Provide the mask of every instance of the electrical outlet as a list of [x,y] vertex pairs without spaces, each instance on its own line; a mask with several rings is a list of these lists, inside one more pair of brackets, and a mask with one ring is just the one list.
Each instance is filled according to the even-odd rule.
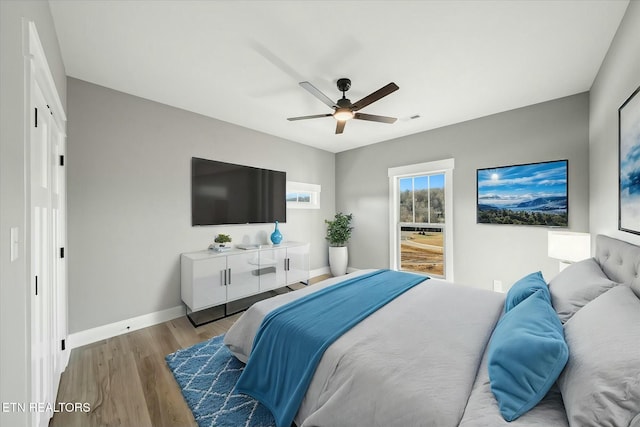
[[503,292],[502,281],[500,280],[493,280],[493,290],[496,292]]

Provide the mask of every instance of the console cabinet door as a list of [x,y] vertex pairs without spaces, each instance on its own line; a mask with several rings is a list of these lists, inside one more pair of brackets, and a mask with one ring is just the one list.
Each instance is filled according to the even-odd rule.
[[260,291],[262,292],[286,286],[286,272],[285,270],[287,250],[283,248],[277,249],[268,249],[260,251],[260,267],[259,271],[260,281]]
[[248,253],[236,254],[226,256],[229,273],[227,285],[227,300],[230,301],[258,293],[259,291],[259,277],[256,270],[259,268],[259,254],[256,250]]
[[195,311],[204,308],[224,303],[227,298],[227,290],[225,286],[224,277],[226,270],[226,257],[212,257],[210,258],[194,260],[192,264],[192,272],[193,300],[191,310]]
[[288,266],[286,283],[290,284],[298,282],[303,282],[307,283],[309,279],[309,271],[310,265],[309,256],[310,258],[309,250],[310,246],[306,244],[304,245],[288,247],[287,250],[287,256],[288,260],[287,265]]

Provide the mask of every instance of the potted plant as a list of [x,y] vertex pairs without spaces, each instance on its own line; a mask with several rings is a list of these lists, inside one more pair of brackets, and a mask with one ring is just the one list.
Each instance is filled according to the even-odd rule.
[[225,234],[219,234],[215,237],[214,242],[215,242],[214,249],[219,250],[221,250],[221,248],[225,248],[227,247],[226,243],[230,243],[232,240],[230,236]]
[[354,214],[345,214],[338,212],[332,221],[326,220],[327,228],[327,233],[326,238],[329,242],[329,261],[331,272],[333,276],[340,276],[346,274],[348,262],[348,252],[346,244],[350,238],[353,227],[350,226]]

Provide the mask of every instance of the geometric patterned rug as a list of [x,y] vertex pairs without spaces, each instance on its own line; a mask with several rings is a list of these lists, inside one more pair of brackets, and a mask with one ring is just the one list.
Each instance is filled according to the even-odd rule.
[[275,421],[270,411],[256,400],[243,394],[234,393],[234,387],[245,365],[232,355],[223,343],[224,336],[221,335],[166,356],[166,361],[180,387],[185,400],[190,408],[199,427],[275,427]]

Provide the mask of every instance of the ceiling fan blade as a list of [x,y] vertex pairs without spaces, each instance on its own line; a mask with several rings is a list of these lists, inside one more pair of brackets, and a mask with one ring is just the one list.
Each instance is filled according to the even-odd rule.
[[361,113],[357,113],[354,115],[354,119],[372,121],[391,124],[398,120],[397,119],[397,118],[385,116],[376,115]]
[[352,111],[356,111],[363,108],[368,105],[386,96],[399,89],[399,88],[396,84],[392,82],[358,101],[352,104]]
[[297,117],[287,118],[287,120],[292,121],[302,120],[318,118],[333,116],[329,113],[326,114],[322,114],[305,116],[301,116]]
[[328,97],[324,94],[318,89],[309,82],[305,81],[298,84],[305,89],[314,96],[325,104],[331,108],[338,108],[335,102]]
[[337,121],[337,124],[335,134],[342,134],[344,130],[345,124],[346,126],[346,121],[342,120],[344,121]]

